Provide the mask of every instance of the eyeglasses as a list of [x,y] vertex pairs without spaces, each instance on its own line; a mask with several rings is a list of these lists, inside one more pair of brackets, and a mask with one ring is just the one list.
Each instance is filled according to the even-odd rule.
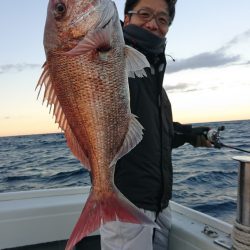
[[139,9],[141,10],[133,11],[134,10],[128,11],[128,14],[134,14],[138,15],[139,18],[146,23],[146,22],[150,22],[153,18],[155,19],[158,26],[162,28],[168,26],[170,21],[170,18],[168,13],[162,12],[154,14],[154,11],[151,9]]

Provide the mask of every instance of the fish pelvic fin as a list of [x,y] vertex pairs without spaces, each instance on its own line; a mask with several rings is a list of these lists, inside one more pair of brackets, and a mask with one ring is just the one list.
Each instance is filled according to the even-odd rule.
[[128,73],[128,77],[135,78],[135,76],[142,78],[143,77],[147,76],[145,71],[144,68],[149,67],[150,67],[150,65],[148,61],[144,55],[135,49],[127,45],[125,45],[125,49],[126,67]]
[[105,194],[100,200],[94,191],[92,191],[76,224],[68,241],[65,250],[72,250],[75,245],[82,239],[91,233],[95,231],[100,228],[100,226],[108,222],[114,221],[118,221],[137,224],[141,224],[147,226],[158,227],[155,223],[142,212],[133,204],[129,201],[114,187],[113,191]]
[[142,140],[143,136],[143,127],[139,122],[134,114],[131,114],[128,130],[122,145],[121,147],[115,156],[110,165],[110,167],[113,167],[119,159],[129,152],[131,150]]

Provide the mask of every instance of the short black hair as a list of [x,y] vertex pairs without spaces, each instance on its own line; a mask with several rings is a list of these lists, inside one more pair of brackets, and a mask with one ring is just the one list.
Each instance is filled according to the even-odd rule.
[[[169,25],[171,25],[172,22],[174,18],[175,14],[175,5],[177,1],[178,0],[165,0],[168,6],[169,11],[170,21]],[[124,13],[125,15],[128,14],[128,11],[132,10],[140,0],[126,0],[125,4]]]

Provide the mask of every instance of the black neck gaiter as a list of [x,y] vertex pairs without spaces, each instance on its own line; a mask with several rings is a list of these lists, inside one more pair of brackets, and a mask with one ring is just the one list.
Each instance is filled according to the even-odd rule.
[[131,24],[124,27],[123,30],[125,42],[126,44],[131,46],[138,50],[146,56],[148,60],[151,64],[155,64],[164,54],[166,41],[166,38],[161,38],[157,36],[151,32],[147,30],[132,24]]

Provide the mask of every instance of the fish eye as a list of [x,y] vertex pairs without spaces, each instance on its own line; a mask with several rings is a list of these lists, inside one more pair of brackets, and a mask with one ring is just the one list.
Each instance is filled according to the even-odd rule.
[[55,6],[55,17],[58,19],[62,18],[65,14],[66,12],[66,7],[64,3],[57,3]]

